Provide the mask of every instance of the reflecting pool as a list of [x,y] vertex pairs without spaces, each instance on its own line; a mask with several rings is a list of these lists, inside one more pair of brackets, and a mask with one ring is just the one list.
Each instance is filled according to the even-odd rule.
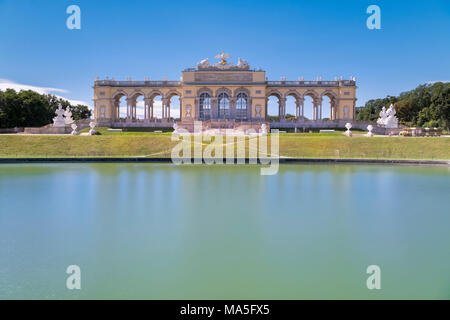
[[[450,298],[450,168],[442,167],[335,165],[281,165],[278,175],[261,176],[259,166],[224,166],[120,163],[90,164],[55,163],[0,165],[0,298],[56,298],[71,299],[88,298],[205,299],[373,299]],[[66,267],[77,264],[81,269],[82,290],[67,290],[66,285]],[[381,290],[368,290],[366,267],[377,264],[381,269]]]

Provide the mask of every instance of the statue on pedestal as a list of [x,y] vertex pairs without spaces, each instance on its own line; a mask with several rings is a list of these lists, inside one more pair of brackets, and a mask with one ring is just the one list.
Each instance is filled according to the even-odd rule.
[[377,124],[386,128],[392,129],[393,128],[398,128],[398,118],[395,116],[396,112],[392,103],[387,111],[385,107],[383,107],[381,111],[379,119],[377,120]]
[[66,124],[63,116],[65,112],[65,110],[63,109],[61,104],[59,104],[58,107],[55,112],[56,115],[57,116],[53,118],[53,127],[65,127]]
[[345,128],[348,130],[345,132],[345,136],[346,135],[350,137],[352,136],[352,132],[349,130],[352,128],[352,124],[350,123],[346,123]]
[[380,112],[379,117],[377,121],[377,124],[381,126],[384,126],[385,125],[386,117],[387,119],[386,112],[386,108],[383,106],[381,111]]
[[197,64],[197,68],[200,69],[209,68],[211,66],[208,58],[207,58],[203,60],[202,60]]
[[173,126],[174,132],[173,130],[173,134],[179,134],[179,128],[178,124],[175,123]]
[[71,127],[73,131],[72,130],[71,135],[79,135],[79,133],[75,130],[77,129],[77,125],[74,123],[72,123]]
[[249,69],[250,67],[249,63],[248,62],[244,60],[239,57],[238,59],[238,63],[237,66],[242,69]]
[[389,108],[386,112],[387,118],[386,117],[385,127],[390,129],[394,128],[398,128],[398,118],[395,116],[396,112],[393,105],[391,104]]
[[373,127],[372,125],[368,125],[367,127],[368,133],[365,135],[368,137],[372,137],[375,135],[372,133]]
[[267,132],[267,127],[265,123],[261,124],[260,132],[258,132],[262,135],[267,135],[268,131]]
[[91,129],[89,131],[89,135],[95,135],[97,133],[94,129],[96,125],[96,123],[92,121],[91,121],[89,125]]
[[64,113],[65,119],[65,124],[69,125],[73,123],[74,121],[72,117],[72,114],[69,106],[68,106],[65,111]]

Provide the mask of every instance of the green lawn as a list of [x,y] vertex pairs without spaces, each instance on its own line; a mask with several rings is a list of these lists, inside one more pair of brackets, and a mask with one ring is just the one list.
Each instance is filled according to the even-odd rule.
[[[0,157],[47,157],[78,156],[82,157],[109,156],[116,157],[125,156],[170,157],[172,148],[180,142],[171,141],[171,133],[130,132],[108,132],[104,129],[99,129],[103,134],[94,136],[46,135],[0,135]],[[292,133],[280,134],[280,156],[285,157],[312,158],[349,158],[382,159],[431,159],[450,160],[450,138],[377,137],[370,138],[362,136],[345,137],[341,132],[326,134],[296,134]]]

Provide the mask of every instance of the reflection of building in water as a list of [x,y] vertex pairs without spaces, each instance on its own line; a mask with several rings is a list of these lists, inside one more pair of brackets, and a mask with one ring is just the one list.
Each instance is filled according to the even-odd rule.
[[[180,123],[187,123],[193,120],[232,122],[268,122],[267,110],[268,100],[272,95],[278,99],[278,115],[276,121],[281,123],[286,121],[286,101],[289,96],[294,97],[296,106],[295,121],[304,122],[322,120],[322,101],[327,96],[330,102],[330,120],[349,119],[354,119],[356,96],[356,79],[329,81],[267,81],[265,71],[251,69],[247,62],[239,58],[237,66],[230,64],[227,60],[230,56],[223,53],[215,57],[220,60],[212,66],[207,58],[198,63],[197,68],[190,68],[183,71],[181,81],[132,81],[96,80],[94,86],[95,119],[99,124],[123,126],[143,126],[157,122],[161,125],[173,123],[174,119],[171,115],[171,97],[178,96],[180,100]],[[304,101],[306,97],[311,97],[313,104],[312,119],[305,119]],[[144,119],[138,119],[136,109],[138,97],[142,97],[144,104]],[[162,106],[162,116],[157,120],[155,116],[154,107],[156,97],[160,97]],[[126,100],[126,112],[120,112],[120,100],[124,96]]]

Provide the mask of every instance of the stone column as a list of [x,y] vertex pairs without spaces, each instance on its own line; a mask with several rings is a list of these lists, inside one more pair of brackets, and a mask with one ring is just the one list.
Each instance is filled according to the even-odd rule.
[[148,103],[146,99],[144,99],[144,120],[147,120],[148,118],[148,112],[147,114],[148,108]]
[[127,105],[127,115],[126,120],[127,122],[131,122],[132,120],[132,110],[133,100],[129,98],[126,99]]
[[339,98],[337,98],[334,103],[334,120],[337,120],[339,117]]
[[211,98],[211,104],[210,117],[213,118],[218,118],[219,113],[218,110],[218,98]]
[[[191,112],[191,114],[195,120],[199,120],[200,118],[200,104],[199,99],[195,99],[194,105],[195,111],[193,112]],[[195,117],[194,115],[195,112]]]
[[166,108],[167,108],[167,112],[166,116],[167,114],[167,119],[170,120],[170,98],[169,100],[168,98]]
[[149,110],[150,112],[149,117],[152,121],[154,118],[154,100],[150,100],[149,103]]
[[163,98],[162,101],[162,118],[163,120],[167,120],[167,106],[168,100],[167,98]]
[[320,103],[319,106],[319,120],[322,120],[322,103]]
[[303,99],[297,99],[296,102],[296,120],[298,120],[303,119],[303,115],[304,101]]
[[302,99],[301,102],[301,113],[302,121],[304,121],[304,99]]
[[236,119],[236,99],[234,98],[230,98],[230,118],[232,119]]
[[279,116],[280,120],[285,120],[286,116],[286,98],[280,98],[279,101]]
[[120,119],[120,113],[119,102],[115,100],[112,100],[111,102],[112,106],[112,110],[114,115],[114,120],[112,121],[119,121]]
[[144,101],[144,117],[145,121],[148,121],[150,118],[150,107],[151,99],[147,98],[145,98]]
[[331,109],[330,112],[330,118],[331,120],[335,120],[335,101],[333,100],[331,101],[330,102]]

